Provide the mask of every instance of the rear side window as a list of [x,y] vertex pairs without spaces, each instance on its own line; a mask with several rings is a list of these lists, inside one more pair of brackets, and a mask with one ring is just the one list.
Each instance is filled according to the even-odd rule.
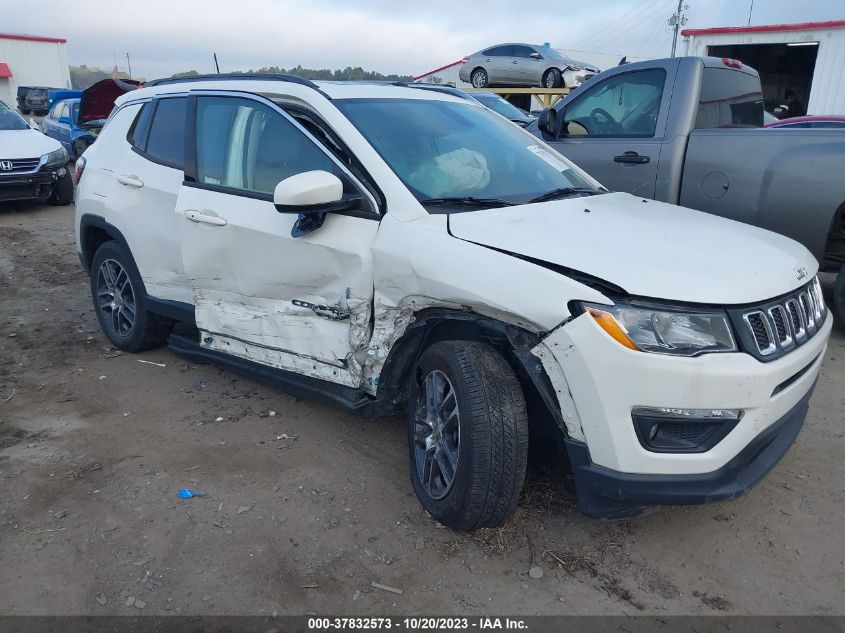
[[513,46],[507,45],[501,46],[493,47],[482,52],[482,54],[488,56],[513,56]]
[[154,107],[154,102],[144,103],[132,124],[127,134],[127,140],[136,150],[144,151],[146,147],[146,141],[149,125]]
[[764,114],[763,98],[759,78],[736,70],[710,67],[704,69],[702,79],[696,123],[696,129],[703,129],[733,127],[762,127]]
[[186,111],[187,97],[178,97],[176,98],[165,98],[158,100],[150,127],[145,152],[149,158],[169,166],[179,169],[183,169],[185,138]]

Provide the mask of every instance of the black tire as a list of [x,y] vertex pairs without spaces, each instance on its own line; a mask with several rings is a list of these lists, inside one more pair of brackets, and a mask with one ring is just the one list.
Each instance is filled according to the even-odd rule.
[[[109,241],[102,244],[95,253],[90,270],[90,289],[95,311],[103,332],[116,348],[129,352],[138,352],[157,347],[163,344],[170,328],[147,309],[145,289],[133,259],[125,247],[114,241]],[[109,295],[114,299],[107,305]],[[130,313],[132,322],[129,326]]]
[[834,306],[836,314],[836,318],[838,319],[840,328],[845,332],[845,264],[838,274],[833,287],[833,294]]
[[470,84],[475,88],[484,88],[488,86],[488,82],[489,80],[488,75],[485,69],[481,67],[477,67],[471,72],[470,77]]
[[[499,353],[487,345],[470,341],[444,341],[432,345],[422,355],[413,371],[409,387],[408,414],[408,435],[412,485],[423,507],[439,522],[456,530],[466,531],[503,525],[515,510],[525,478],[528,446],[528,421],[523,393],[513,370]],[[426,393],[446,394],[441,404],[427,408]],[[440,455],[442,460],[426,461],[429,455]],[[428,380],[439,386],[430,392]],[[450,485],[445,485],[450,471],[453,475]],[[438,412],[434,417],[427,412],[436,408]],[[451,408],[457,404],[457,417]],[[441,431],[434,431],[435,424],[440,426]],[[428,423],[438,417],[440,422]],[[427,473],[429,484],[424,483]]]
[[80,138],[73,141],[73,160],[78,160],[79,158],[87,148],[89,144],[87,140]]
[[561,71],[556,68],[550,68],[543,74],[542,83],[544,88],[558,88],[562,87],[564,83]]
[[73,203],[74,197],[74,188],[73,177],[69,169],[66,166],[64,175],[60,177],[55,184],[49,199],[49,203],[58,206],[64,206]]

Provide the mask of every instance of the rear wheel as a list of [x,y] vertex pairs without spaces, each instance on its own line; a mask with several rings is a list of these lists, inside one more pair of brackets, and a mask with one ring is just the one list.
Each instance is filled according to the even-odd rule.
[[424,508],[438,521],[458,531],[503,525],[514,511],[524,482],[528,444],[528,423],[523,393],[514,372],[501,355],[487,345],[469,341],[447,341],[434,344],[423,353],[414,371],[409,391],[408,427],[412,485]]
[[169,328],[153,314],[147,311],[144,286],[133,260],[125,248],[113,240],[99,246],[93,259],[90,274],[90,288],[94,305],[102,330],[115,347],[128,352],[137,352],[160,346],[164,342]]
[[480,67],[473,70],[470,77],[470,81],[471,85],[475,88],[482,88],[487,87],[488,83],[488,75],[485,69]]
[[562,75],[560,70],[556,68],[551,68],[544,73],[542,81],[544,87],[549,89],[562,87],[564,82],[563,81]]

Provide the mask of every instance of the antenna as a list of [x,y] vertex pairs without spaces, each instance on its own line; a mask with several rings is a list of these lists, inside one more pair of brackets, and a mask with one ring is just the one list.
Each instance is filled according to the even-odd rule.
[[684,5],[683,0],[679,0],[676,14],[672,15],[668,22],[669,25],[673,27],[674,31],[671,53],[671,57],[675,57],[679,32],[681,27],[687,23],[688,19],[684,12],[689,9],[689,5]]
[[126,51],[126,56],[127,62],[129,79],[130,78],[132,77],[131,63],[130,60],[130,53]]
[[220,74],[220,71],[217,56],[215,51],[213,54],[213,57],[217,74]]
[[751,24],[752,14],[753,10],[754,0],[751,0],[750,5],[747,25],[750,26]]

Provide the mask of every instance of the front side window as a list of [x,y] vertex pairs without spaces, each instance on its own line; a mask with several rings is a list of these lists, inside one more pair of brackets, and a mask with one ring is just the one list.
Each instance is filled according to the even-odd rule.
[[655,134],[666,74],[662,68],[621,74],[603,81],[584,93],[577,101],[565,109],[562,131],[570,136],[615,137],[651,137]]
[[559,188],[593,188],[599,185],[565,158],[541,145],[538,140],[489,110],[466,102],[419,99],[344,99],[333,102],[362,134],[416,198],[425,204],[432,199],[467,197],[502,200],[514,204],[521,204]]
[[175,98],[163,98],[158,100],[150,127],[145,150],[147,155],[157,161],[178,169],[183,169],[185,139],[184,134],[186,119],[187,97],[177,97]]
[[199,183],[256,193],[271,195],[279,182],[291,176],[308,171],[321,170],[341,175],[334,162],[291,122],[267,105],[246,99],[231,97],[199,97],[197,101],[196,126],[197,179]]
[[520,45],[515,45],[513,48],[513,56],[523,58],[530,58],[536,51],[528,46]]
[[733,127],[763,127],[764,105],[759,78],[744,72],[727,68],[708,67],[703,70],[696,124],[696,129],[703,129]]

